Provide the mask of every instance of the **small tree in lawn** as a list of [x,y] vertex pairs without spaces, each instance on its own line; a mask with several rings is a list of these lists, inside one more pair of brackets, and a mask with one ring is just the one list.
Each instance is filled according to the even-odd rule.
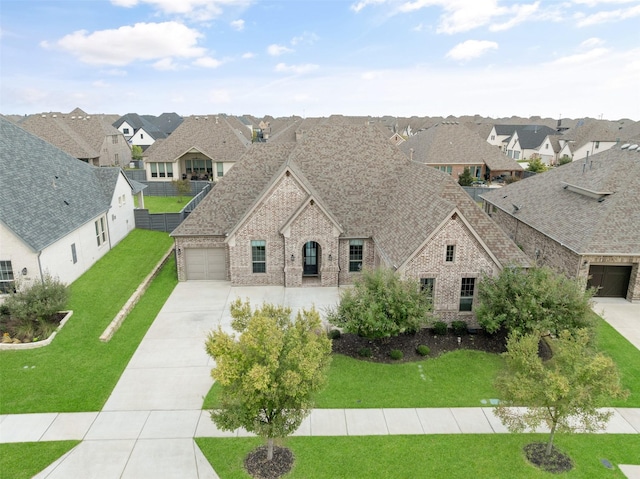
[[538,173],[546,172],[547,168],[548,167],[544,164],[540,158],[535,158],[530,160],[527,169],[527,171]]
[[179,198],[178,201],[180,204],[183,200],[183,197],[191,194],[191,183],[186,179],[177,179],[172,181],[172,183],[175,187],[178,193]]
[[131,150],[131,154],[132,160],[142,160],[143,156],[143,151],[141,146],[137,145],[132,145]]
[[459,175],[458,180],[459,185],[464,186],[470,186],[471,184],[475,179],[472,175],[469,168],[464,166],[463,173]]
[[328,312],[328,320],[333,324],[344,329],[348,332],[371,339],[378,339],[396,336],[405,332],[415,332],[429,323],[431,319],[431,302],[429,296],[420,290],[420,286],[417,281],[401,279],[394,271],[384,268],[380,268],[373,270],[363,270],[361,278],[355,279],[353,288],[345,290],[341,295],[338,307]]
[[535,331],[556,334],[565,329],[572,331],[581,328],[593,328],[590,304],[592,291],[584,289],[583,283],[577,280],[568,278],[546,267],[533,267],[528,270],[507,266],[496,277],[486,277],[480,282],[478,290],[478,306],[475,311],[479,323],[488,333],[494,333],[501,329],[520,334],[530,333]]
[[[612,359],[593,350],[589,344],[589,333],[583,328],[571,334],[567,331],[561,332],[558,338],[552,341],[553,358],[543,361],[538,354],[539,334],[529,334],[522,336],[511,335],[508,341],[508,350],[505,354],[507,368],[495,383],[501,397],[500,405],[495,408],[495,413],[510,431],[521,432],[527,428],[534,429],[545,423],[551,431],[545,452],[547,456],[551,453],[556,432],[574,432],[578,430],[593,432],[604,427],[612,412],[597,409],[608,399],[625,397],[628,392],[622,389],[618,370]],[[525,412],[515,407],[526,406]]]
[[302,310],[292,322],[290,308],[266,304],[252,312],[249,302],[238,299],[231,306],[232,328],[241,335],[237,338],[219,328],[209,334],[206,344],[207,353],[216,360],[216,365],[211,372],[212,376],[221,386],[221,407],[211,413],[212,419],[219,428],[232,431],[240,427],[267,439],[267,459],[272,461],[274,438],[286,437],[297,429],[312,407],[314,394],[320,390],[326,379],[326,370],[330,362],[331,343],[322,329],[319,313],[314,309]]

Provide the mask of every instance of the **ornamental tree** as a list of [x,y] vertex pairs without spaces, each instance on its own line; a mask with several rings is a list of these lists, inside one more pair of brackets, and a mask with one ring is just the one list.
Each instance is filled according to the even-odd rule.
[[274,438],[286,437],[298,428],[313,406],[313,397],[326,382],[326,371],[330,362],[331,344],[321,327],[320,316],[315,309],[300,311],[292,322],[290,308],[268,304],[252,311],[250,304],[237,299],[231,306],[232,327],[239,335],[225,333],[220,327],[210,333],[206,342],[206,351],[217,362],[211,373],[213,378],[221,385],[220,408],[211,413],[212,421],[222,430],[232,431],[241,427],[267,440],[267,459],[272,461]]
[[464,167],[463,172],[463,173],[459,175],[458,180],[459,185],[464,186],[470,186],[471,184],[475,179],[473,175],[471,173],[469,167]]
[[371,339],[376,339],[396,336],[405,332],[415,332],[429,323],[431,319],[431,304],[430,295],[422,291],[417,281],[401,279],[394,271],[384,268],[380,268],[373,270],[363,270],[361,278],[355,279],[353,287],[342,292],[339,305],[328,313],[328,321],[348,332]]
[[527,334],[535,331],[556,334],[565,329],[572,331],[581,328],[593,328],[593,322],[591,314],[590,302],[593,292],[585,289],[583,283],[578,280],[568,278],[546,267],[533,267],[527,270],[514,267],[505,267],[496,277],[485,277],[479,284],[476,314],[479,324],[490,333],[494,333],[501,329],[519,334]]
[[[604,427],[611,416],[612,412],[598,409],[608,399],[627,397],[628,391],[623,391],[617,367],[612,359],[592,349],[589,344],[589,332],[582,328],[572,334],[568,331],[562,331],[557,339],[551,341],[553,357],[546,361],[539,357],[538,350],[540,338],[539,334],[527,334],[523,336],[513,334],[509,337],[506,354],[506,369],[496,381],[496,388],[500,394],[500,404],[495,409],[495,413],[511,432],[521,432],[527,428],[534,429],[544,423],[550,431],[545,455],[551,454],[555,432],[575,432],[579,430],[594,432]],[[527,406],[524,411],[517,406]]]

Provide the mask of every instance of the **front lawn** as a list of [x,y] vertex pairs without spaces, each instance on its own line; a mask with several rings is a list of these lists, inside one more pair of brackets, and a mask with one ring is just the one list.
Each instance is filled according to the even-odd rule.
[[[420,361],[394,364],[383,364],[354,359],[346,356],[334,354],[328,377],[327,387],[317,397],[316,408],[380,408],[433,407],[479,407],[488,405],[488,400],[497,397],[493,386],[494,378],[504,364],[499,355],[469,350],[460,350],[444,354],[439,357]],[[203,409],[213,409],[217,404],[218,388],[215,383],[205,400]]]
[[[503,434],[481,435],[466,434],[460,435],[301,437],[289,437],[284,444],[293,451],[295,458],[294,469],[282,479],[304,479],[412,478],[505,478],[621,478],[625,477],[617,467],[613,470],[606,469],[599,460],[606,459],[612,464],[637,464],[640,445],[640,435],[557,435],[555,445],[574,460],[573,471],[562,474],[544,473],[528,463],[522,451],[523,446],[532,442],[545,442],[548,435],[526,434]],[[197,443],[221,479],[247,479],[251,477],[244,471],[242,463],[248,452],[263,442],[257,438],[196,438]]]
[[27,479],[31,478],[44,469],[68,451],[77,445],[81,441],[57,441],[51,442],[11,443],[0,444],[0,479]]
[[123,305],[168,249],[173,241],[167,234],[146,230],[134,230],[110,252],[101,259],[88,271],[71,285],[69,307],[75,313],[49,346],[33,350],[0,352],[0,368],[2,372],[2,400],[0,406],[0,414],[95,411],[102,408],[142,338],[177,282],[173,258],[168,262],[110,342],[100,342],[99,337]]

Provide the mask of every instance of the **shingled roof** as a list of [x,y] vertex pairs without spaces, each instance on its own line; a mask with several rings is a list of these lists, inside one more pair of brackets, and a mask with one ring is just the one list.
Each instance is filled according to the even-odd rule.
[[240,130],[232,128],[224,117],[217,115],[187,116],[180,125],[172,134],[162,141],[157,141],[146,150],[144,155],[145,161],[154,162],[173,162],[189,151],[195,149],[215,161],[236,161],[246,150],[251,143]]
[[503,265],[513,262],[523,265],[528,264],[528,260],[506,235],[472,200],[449,175],[422,164],[411,161],[374,126],[339,124],[322,124],[304,133],[303,141],[254,145],[217,184],[188,218],[173,232],[171,236],[223,236],[231,232],[285,168],[291,169],[318,198],[339,224],[345,237],[371,237],[393,264],[400,265],[417,249],[444,219],[458,211],[466,218]]
[[[166,138],[167,134],[163,132],[153,123],[146,119],[146,118],[135,113],[127,113],[118,119],[113,125],[115,128],[119,128],[125,121],[137,132],[141,127],[145,131],[154,139]],[[133,132],[132,134],[128,136],[133,136]]]
[[590,157],[588,162],[577,161],[482,195],[485,200],[578,254],[627,255],[640,253],[640,152],[636,150],[631,151],[614,148]]
[[399,147],[402,151],[416,161],[432,165],[476,165],[483,162],[493,171],[521,171],[522,167],[517,162],[503,154],[496,148],[488,143],[471,130],[454,122],[448,122],[439,124],[410,137],[407,141],[402,143]]
[[5,119],[0,118],[0,202],[0,220],[34,251],[39,251],[105,212],[109,209],[113,190],[108,188],[113,178],[120,170],[116,168],[102,169],[88,165]]

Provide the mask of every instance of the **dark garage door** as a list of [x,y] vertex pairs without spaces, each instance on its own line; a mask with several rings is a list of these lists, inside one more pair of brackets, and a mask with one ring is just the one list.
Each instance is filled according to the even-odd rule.
[[588,282],[588,287],[597,287],[596,296],[605,297],[621,297],[626,298],[629,285],[632,266],[627,266],[591,265],[589,270],[590,278]]

